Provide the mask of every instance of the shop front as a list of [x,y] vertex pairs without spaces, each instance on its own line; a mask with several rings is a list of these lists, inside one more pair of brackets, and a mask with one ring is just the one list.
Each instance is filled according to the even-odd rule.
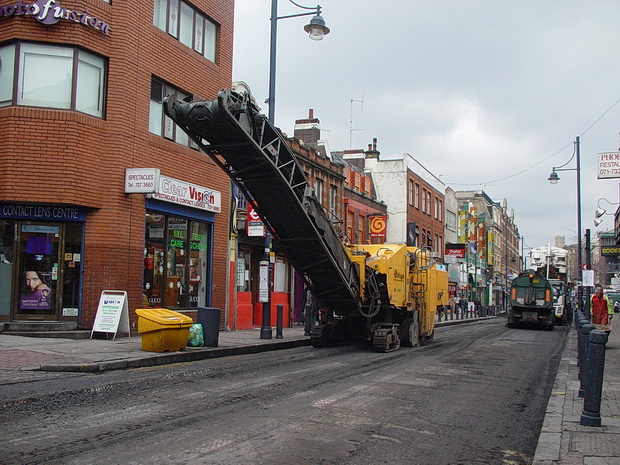
[[0,321],[41,321],[58,322],[63,321],[78,324],[81,313],[81,304],[84,225],[86,216],[85,208],[76,206],[18,203],[0,203]]
[[212,285],[213,243],[215,217],[221,210],[221,195],[218,191],[164,176],[158,176],[158,187],[155,193],[148,194],[146,199],[142,303],[144,307],[184,310],[210,306]]

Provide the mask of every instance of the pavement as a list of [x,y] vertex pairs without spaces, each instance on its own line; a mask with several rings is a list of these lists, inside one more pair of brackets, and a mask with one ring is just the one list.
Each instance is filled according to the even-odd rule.
[[584,407],[584,399],[579,396],[580,381],[578,377],[579,369],[577,362],[577,331],[573,325],[569,331],[558,371],[547,407],[544,421],[532,465],[620,465],[620,330],[610,332],[606,347],[600,410],[601,426],[580,426],[580,420]]
[[[219,331],[217,347],[186,348],[182,351],[158,353],[143,351],[140,335],[85,339],[47,338],[19,336],[0,333],[0,385],[26,381],[30,375],[35,380],[35,374],[47,372],[81,372],[92,373],[186,362],[206,359],[263,352],[310,345],[310,340],[301,325],[282,329],[282,338],[277,338],[275,329],[272,339],[260,339],[260,329],[240,331]],[[559,368],[548,404],[532,465],[620,465],[620,331],[611,331],[606,347],[602,397],[600,411],[602,426],[596,427],[579,425],[583,409],[584,399],[578,396],[580,385],[577,362],[577,332],[573,326],[569,329]],[[446,320],[436,323],[437,327],[454,324],[469,323],[494,317],[481,317],[461,320]]]

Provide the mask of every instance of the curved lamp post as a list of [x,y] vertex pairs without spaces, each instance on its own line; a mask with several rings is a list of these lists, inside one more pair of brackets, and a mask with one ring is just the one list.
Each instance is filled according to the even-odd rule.
[[272,0],[270,21],[271,27],[270,50],[269,87],[269,91],[267,103],[269,107],[268,112],[268,118],[271,123],[275,125],[275,91],[276,69],[277,21],[283,19],[314,15],[308,24],[304,26],[304,30],[309,33],[309,38],[313,40],[322,40],[330,31],[321,15],[321,6],[309,7],[301,5],[291,0],[288,1],[299,8],[312,11],[292,15],[278,16],[278,0]]
[[[579,287],[580,291],[582,286],[583,267],[582,258],[582,234],[581,211],[581,186],[580,145],[580,138],[577,136],[574,143],[575,148],[573,155],[566,163],[558,167],[553,167],[550,175],[548,179],[551,184],[555,184],[561,179],[557,173],[559,171],[576,171],[576,177],[577,183],[576,187],[577,201],[577,225],[578,247],[578,271]],[[574,156],[576,159],[576,168],[563,168],[572,161]],[[582,309],[582,305],[581,292],[579,294],[579,308]]]
[[[321,14],[321,6],[309,7],[301,5],[291,0],[289,2],[301,9],[312,10],[308,12],[290,15],[278,16],[278,4],[277,0],[272,0],[270,24],[271,25],[270,44],[269,91],[267,103],[269,107],[268,110],[268,118],[271,123],[275,125],[275,91],[276,69],[277,35],[277,21],[281,19],[285,19],[304,16],[314,15],[308,24],[304,26],[304,30],[309,33],[309,38],[313,40],[322,40],[324,36],[330,32]],[[271,234],[266,227],[264,249],[264,258],[261,262],[262,272],[262,279],[267,281],[267,288],[266,297],[263,301],[262,316],[262,322],[260,332],[260,339],[272,339],[271,316],[271,286],[272,276],[271,253]]]

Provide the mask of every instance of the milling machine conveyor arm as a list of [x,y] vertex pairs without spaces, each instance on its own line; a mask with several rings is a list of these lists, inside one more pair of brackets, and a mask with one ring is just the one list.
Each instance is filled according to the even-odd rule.
[[296,270],[304,276],[315,296],[324,306],[345,314],[358,311],[361,306],[358,272],[356,266],[349,257],[338,235],[315,196],[300,164],[280,133],[252,102],[251,96],[244,92],[238,93],[225,89],[219,92],[217,100],[196,101],[188,103],[169,96],[164,99],[164,112],[217,164],[222,168],[256,208],[266,226]]

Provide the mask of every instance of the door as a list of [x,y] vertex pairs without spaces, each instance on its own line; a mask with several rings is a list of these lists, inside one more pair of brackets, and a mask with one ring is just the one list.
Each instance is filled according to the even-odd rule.
[[18,289],[15,314],[16,319],[58,320],[59,296],[58,290],[59,274],[59,249],[61,228],[60,224],[28,223],[21,223],[19,227],[19,273],[17,277]]

